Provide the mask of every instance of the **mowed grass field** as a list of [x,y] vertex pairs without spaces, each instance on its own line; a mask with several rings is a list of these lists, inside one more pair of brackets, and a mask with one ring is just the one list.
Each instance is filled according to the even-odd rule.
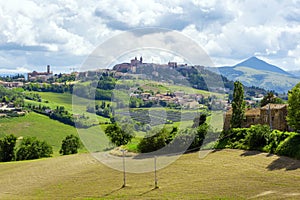
[[123,179],[122,172],[114,170],[105,166],[96,160],[89,154],[83,154],[59,157],[33,161],[5,163],[0,163],[0,199],[121,199],[300,199],[300,161],[257,152],[249,152],[238,150],[221,150],[209,154],[204,158],[199,160],[199,152],[184,155],[176,161],[167,167],[162,169],[157,172],[158,182],[159,189],[154,189],[154,172],[138,174],[127,173],[127,186],[122,189]]

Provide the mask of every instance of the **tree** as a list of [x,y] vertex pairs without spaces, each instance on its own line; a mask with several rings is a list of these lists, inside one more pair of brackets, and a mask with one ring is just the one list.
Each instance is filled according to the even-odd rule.
[[25,160],[36,159],[46,157],[50,157],[53,152],[52,147],[44,141],[41,141],[34,137],[27,137],[23,139],[18,150],[17,151],[16,156],[16,160]]
[[112,143],[118,146],[124,145],[130,142],[133,137],[134,137],[132,133],[133,133],[133,130],[131,128],[127,130],[126,127],[126,126],[121,127],[116,123],[114,123],[110,125],[105,129],[105,133],[109,138]]
[[60,152],[60,154],[64,155],[75,154],[79,151],[78,150],[81,146],[81,145],[80,141],[78,137],[73,135],[68,135],[62,142],[61,148],[59,152]]
[[170,142],[170,137],[169,139],[170,134],[167,130],[166,128],[159,129],[157,128],[148,132],[146,136],[141,140],[137,147],[140,152],[145,153],[152,152],[160,149],[164,147]]
[[0,161],[5,162],[6,162],[14,160],[15,156],[15,155],[14,151],[17,139],[13,134],[9,134],[11,135],[5,135],[3,139],[1,140],[0,141]]
[[288,93],[288,110],[287,119],[288,125],[294,129],[294,131],[299,132],[300,130],[300,91],[300,83],[299,83],[293,88]]
[[244,117],[245,110],[244,91],[242,83],[238,81],[237,80],[234,84],[234,88],[232,106],[232,117],[230,122],[231,128],[240,128],[241,126],[242,121]]
[[206,114],[200,114],[200,116],[195,118],[194,117],[192,128],[196,128],[200,126],[204,123],[206,122]]
[[260,103],[261,107],[262,107],[270,103],[277,104],[279,104],[283,103],[282,99],[279,98],[275,96],[273,92],[268,92],[266,96],[264,96],[264,97],[261,101]]

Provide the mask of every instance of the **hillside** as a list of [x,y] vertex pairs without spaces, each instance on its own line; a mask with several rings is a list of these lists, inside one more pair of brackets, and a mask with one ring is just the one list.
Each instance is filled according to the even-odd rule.
[[222,75],[226,77],[230,80],[236,81],[237,80],[241,81],[244,85],[249,86],[254,86],[263,88],[267,90],[273,90],[280,93],[286,93],[294,86],[300,81],[300,79],[276,66],[266,63],[266,62],[255,57],[252,57],[244,61],[233,66],[220,67],[219,70]]
[[203,159],[199,159],[198,153],[186,154],[169,166],[157,172],[159,189],[154,189],[153,176],[153,172],[140,174],[127,174],[127,187],[121,189],[122,183],[122,172],[116,171],[105,166],[97,161],[88,154],[72,155],[33,161],[5,163],[0,164],[0,199],[110,199],[251,199],[295,199],[300,197],[300,191],[299,187],[300,181],[300,161],[293,160],[288,158],[275,156],[256,152],[248,152],[237,150],[225,150],[211,153]]

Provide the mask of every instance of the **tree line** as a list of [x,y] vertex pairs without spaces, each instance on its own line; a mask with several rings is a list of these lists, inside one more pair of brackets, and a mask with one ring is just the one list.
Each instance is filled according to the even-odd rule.
[[[46,141],[40,140],[35,137],[25,137],[20,139],[21,141],[17,147],[17,140],[18,140],[16,136],[12,134],[6,135],[2,138],[0,138],[0,162],[7,162],[17,160],[15,161],[25,160],[29,160],[42,158],[49,157],[53,154],[53,150],[51,145],[49,145]],[[81,147],[81,143],[78,137],[73,135],[68,135],[62,142],[61,148],[59,152],[63,155],[76,154]]]

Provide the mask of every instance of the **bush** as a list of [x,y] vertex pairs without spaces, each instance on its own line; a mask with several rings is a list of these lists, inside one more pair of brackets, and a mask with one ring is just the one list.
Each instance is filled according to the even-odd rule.
[[155,129],[151,131],[147,132],[147,134],[140,142],[137,147],[139,151],[139,152],[146,153],[155,151],[160,149],[167,145],[167,141],[169,140],[169,133],[166,128],[162,128],[164,129]]
[[271,132],[270,127],[266,125],[252,125],[247,131],[247,135],[246,135],[244,143],[249,150],[262,150],[265,145],[267,145],[267,141]]
[[0,141],[0,161],[5,162],[11,161],[14,160],[15,157],[14,150],[16,143],[17,138],[13,135],[12,134],[8,135],[5,135],[3,139],[1,140]]
[[36,159],[46,157],[50,157],[53,152],[52,147],[44,141],[41,141],[34,137],[27,137],[23,139],[17,151],[16,156],[16,160],[25,160]]
[[278,130],[273,130],[267,139],[267,141],[268,145],[266,147],[265,145],[264,151],[272,153],[276,153],[275,152],[279,144],[283,141],[292,134],[289,132],[282,132]]
[[277,148],[275,153],[279,155],[292,157],[293,158],[300,159],[300,134],[296,133],[294,133],[292,134],[282,142],[281,142]]
[[80,141],[78,137],[73,135],[69,135],[62,141],[62,145],[60,150],[59,153],[63,155],[75,154],[79,151],[78,150],[81,146],[81,145]]

